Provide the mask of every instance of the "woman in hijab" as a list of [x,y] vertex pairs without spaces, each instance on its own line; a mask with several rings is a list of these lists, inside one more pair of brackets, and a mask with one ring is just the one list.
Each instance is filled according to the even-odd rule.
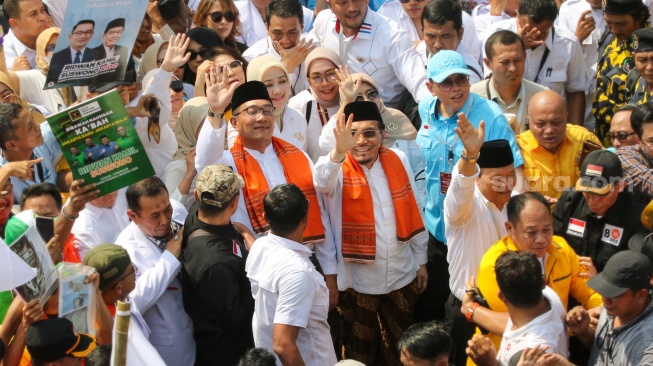
[[[148,72],[161,66],[168,47],[169,42],[168,41],[161,43],[156,43],[150,46],[144,53],[138,66],[137,82],[140,88],[142,88],[142,82],[144,77]],[[183,83],[183,91],[186,97],[192,97],[194,92],[194,85],[192,84]],[[173,71],[174,80],[182,80],[185,72],[185,65]]]
[[191,40],[187,50],[190,54],[190,58],[185,67],[183,78],[184,83],[195,84],[198,67],[202,64],[204,60],[208,60],[214,57],[215,53],[214,49],[219,46],[223,46],[224,44],[217,33],[213,29],[205,27],[197,27],[188,31],[186,34]]
[[339,109],[339,88],[336,70],[342,62],[336,52],[326,47],[319,47],[310,52],[305,61],[307,76],[311,89],[301,92],[289,100],[288,106],[300,111],[307,122],[307,145],[306,152],[315,163],[319,157],[328,153],[328,151],[321,151],[319,144],[319,138],[323,127]]
[[193,21],[197,27],[207,27],[213,29],[219,36],[225,45],[235,49],[242,54],[248,47],[244,44],[236,41],[235,37],[240,34],[241,23],[239,19],[238,10],[233,0],[202,0],[199,5]]
[[197,172],[194,165],[195,155],[195,146],[197,142],[197,136],[208,112],[208,102],[206,97],[197,97],[191,99],[186,102],[180,111],[175,130],[175,134],[178,144],[178,148],[173,157],[171,162],[166,169],[165,176],[165,183],[168,190],[171,193],[170,198],[175,199],[182,203],[188,210],[194,202],[194,197],[192,193],[195,187]]

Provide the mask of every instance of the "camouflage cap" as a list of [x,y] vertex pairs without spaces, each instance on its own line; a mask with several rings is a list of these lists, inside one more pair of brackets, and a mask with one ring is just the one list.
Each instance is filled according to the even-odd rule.
[[95,268],[100,277],[100,281],[99,286],[101,291],[105,291],[106,287],[122,276],[125,271],[132,263],[128,253],[123,247],[115,244],[100,244],[95,246],[85,254],[82,264]]
[[199,176],[196,183],[196,190],[200,202],[220,208],[227,203],[237,194],[244,185],[244,179],[230,167],[222,164],[206,166]]

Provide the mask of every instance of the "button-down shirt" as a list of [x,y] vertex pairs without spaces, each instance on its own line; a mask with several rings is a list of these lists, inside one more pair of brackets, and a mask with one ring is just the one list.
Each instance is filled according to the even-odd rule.
[[3,43],[5,59],[7,70],[12,70],[15,59],[23,55],[27,56],[28,61],[32,69],[36,68],[36,56],[37,54],[35,49],[32,49],[25,45],[19,40],[16,37],[11,29],[4,37],[4,43]]
[[499,16],[494,16],[490,14],[491,6],[488,2],[483,2],[475,7],[472,11],[471,16],[474,21],[477,35],[480,40],[484,39],[487,31],[490,26],[495,23],[504,20],[511,19],[513,18],[504,12]]
[[327,319],[329,304],[329,294],[324,280],[310,260],[311,251],[302,244],[270,233],[265,237],[258,239],[252,247],[246,262],[246,271],[251,284],[252,295],[255,300],[255,309],[252,325],[255,345],[268,350],[277,357],[277,365],[282,365],[273,350],[273,332],[275,323],[297,327],[299,331],[295,342],[305,365],[335,365],[337,361]]
[[[305,119],[308,118],[307,127],[307,140],[306,151],[313,162],[317,161],[319,157],[329,152],[322,150],[319,144],[319,140],[323,126],[327,124],[331,116],[335,115],[339,108],[338,104],[326,108],[318,104],[310,90],[306,90],[289,99],[288,106],[297,110],[303,115]],[[310,110],[310,116],[306,116],[309,104],[311,105]]]
[[[263,19],[251,0],[242,0],[234,2],[238,10],[239,18],[241,22],[242,34],[241,36],[237,36],[236,39],[244,43],[248,46],[251,46],[268,36],[267,28]],[[304,31],[306,32],[311,29],[314,17],[314,12],[306,7],[303,7],[303,15]]]
[[452,293],[457,299],[462,299],[465,293],[465,283],[472,276],[477,276],[478,267],[485,252],[495,243],[508,234],[504,224],[507,220],[506,205],[500,210],[483,196],[476,184],[480,171],[477,164],[475,173],[471,176],[465,176],[459,173],[458,166],[454,168],[451,184],[449,188],[453,194],[447,195],[444,200],[444,219],[448,249],[447,256],[450,276],[449,283]]
[[[469,79],[471,84],[477,83],[481,81],[484,77],[484,73],[483,69],[475,57],[470,54],[465,45],[461,41],[455,51],[459,53],[462,56],[465,63],[470,72]],[[424,41],[421,41],[415,48],[416,52],[420,55],[425,65],[427,65],[429,60],[433,55],[428,50]]]
[[395,21],[375,13],[368,8],[364,20],[358,33],[346,38],[334,13],[327,9],[319,13],[315,20],[314,27],[309,36],[320,42],[321,46],[330,48],[339,54],[342,61],[347,63],[352,73],[365,73],[372,76],[381,93],[383,101],[387,107],[396,108],[399,102],[401,94],[406,88],[418,102],[430,94],[426,86],[426,76],[425,67],[409,38],[408,33],[400,27]]
[[620,158],[623,168],[624,178],[633,184],[638,198],[642,201],[648,203],[653,197],[653,161],[643,149],[638,145],[623,147],[617,150],[616,154]]
[[[343,182],[342,163],[332,163],[330,155],[321,157],[316,164],[314,178],[316,189],[324,194],[331,218],[331,222],[337,242],[338,258],[338,270],[337,281],[340,292],[350,288],[360,293],[376,295],[385,294],[402,288],[414,281],[418,267],[427,262],[427,247],[428,237],[426,232],[417,235],[407,244],[397,242],[397,234],[394,204],[388,183],[388,179],[380,161],[374,162],[371,169],[362,166],[372,197],[376,236],[376,253],[374,263],[364,264],[344,262],[342,254],[342,198]],[[412,170],[404,154],[398,150],[391,150],[399,156],[409,178],[414,193],[415,189]],[[415,197],[421,213],[421,197]]]
[[422,150],[426,165],[425,173],[427,197],[425,208],[425,217],[428,231],[438,240],[446,242],[443,215],[442,216],[445,194],[441,193],[440,178],[440,172],[446,172],[451,173],[462,153],[464,147],[456,135],[455,130],[459,113],[463,112],[477,129],[482,119],[486,123],[485,141],[504,139],[509,141],[513,152],[515,169],[524,163],[513,133],[503,113],[496,103],[482,98],[474,93],[470,93],[468,99],[461,110],[451,117],[445,119],[436,109],[438,102],[436,97],[427,98],[420,103],[419,108],[422,125],[415,140]]
[[[224,143],[226,131],[226,124],[224,120],[221,129],[214,129],[208,120],[205,120],[199,134],[196,149],[195,167],[199,173],[208,165],[215,164],[224,164],[237,170],[232,154],[229,150],[224,150]],[[321,195],[318,191],[318,201],[325,234],[325,241],[315,245],[316,256],[325,274],[335,274],[337,270],[335,243],[327,212],[322,201]],[[266,180],[268,186],[271,190],[278,185],[287,183],[286,174],[279,158],[276,153],[271,143],[263,153],[248,148],[244,149],[257,161]],[[230,220],[243,224],[253,231],[242,192],[240,193],[238,208]],[[314,170],[312,160],[306,155],[312,170]],[[312,246],[307,246],[312,250]]]

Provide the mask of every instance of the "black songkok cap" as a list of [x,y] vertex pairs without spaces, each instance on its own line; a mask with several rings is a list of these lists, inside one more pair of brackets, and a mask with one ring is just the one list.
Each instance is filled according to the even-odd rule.
[[106,34],[110,29],[120,27],[125,28],[125,18],[117,18],[112,20],[108,23],[104,32]]
[[602,0],[602,8],[604,13],[616,15],[626,15],[634,13],[643,10],[644,8],[643,2],[640,0]]
[[514,164],[514,159],[512,150],[508,141],[504,139],[497,140],[487,141],[482,145],[480,152],[480,156],[477,162],[480,168],[497,168],[509,166]]
[[653,51],[653,28],[643,28],[633,32],[632,37],[633,51],[634,53],[643,52],[649,52]]
[[368,101],[357,101],[349,103],[345,106],[344,113],[347,121],[352,113],[354,116],[353,121],[376,121],[380,123],[383,123],[382,117],[377,106],[374,102]]
[[239,106],[247,102],[254,100],[267,100],[272,102],[266,87],[262,82],[258,81],[250,81],[242,84],[236,88],[232,97],[231,103],[232,111],[236,110]]

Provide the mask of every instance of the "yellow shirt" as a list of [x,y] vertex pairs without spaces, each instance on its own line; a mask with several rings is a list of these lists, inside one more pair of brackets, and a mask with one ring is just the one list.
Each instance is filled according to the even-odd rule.
[[555,154],[539,146],[530,130],[519,134],[516,139],[524,159],[524,174],[527,180],[529,190],[539,192],[544,195],[554,198],[559,198],[564,190],[575,185],[580,173],[580,160],[583,143],[589,140],[600,146],[600,141],[595,135],[583,127],[567,124],[567,128],[565,138]]

